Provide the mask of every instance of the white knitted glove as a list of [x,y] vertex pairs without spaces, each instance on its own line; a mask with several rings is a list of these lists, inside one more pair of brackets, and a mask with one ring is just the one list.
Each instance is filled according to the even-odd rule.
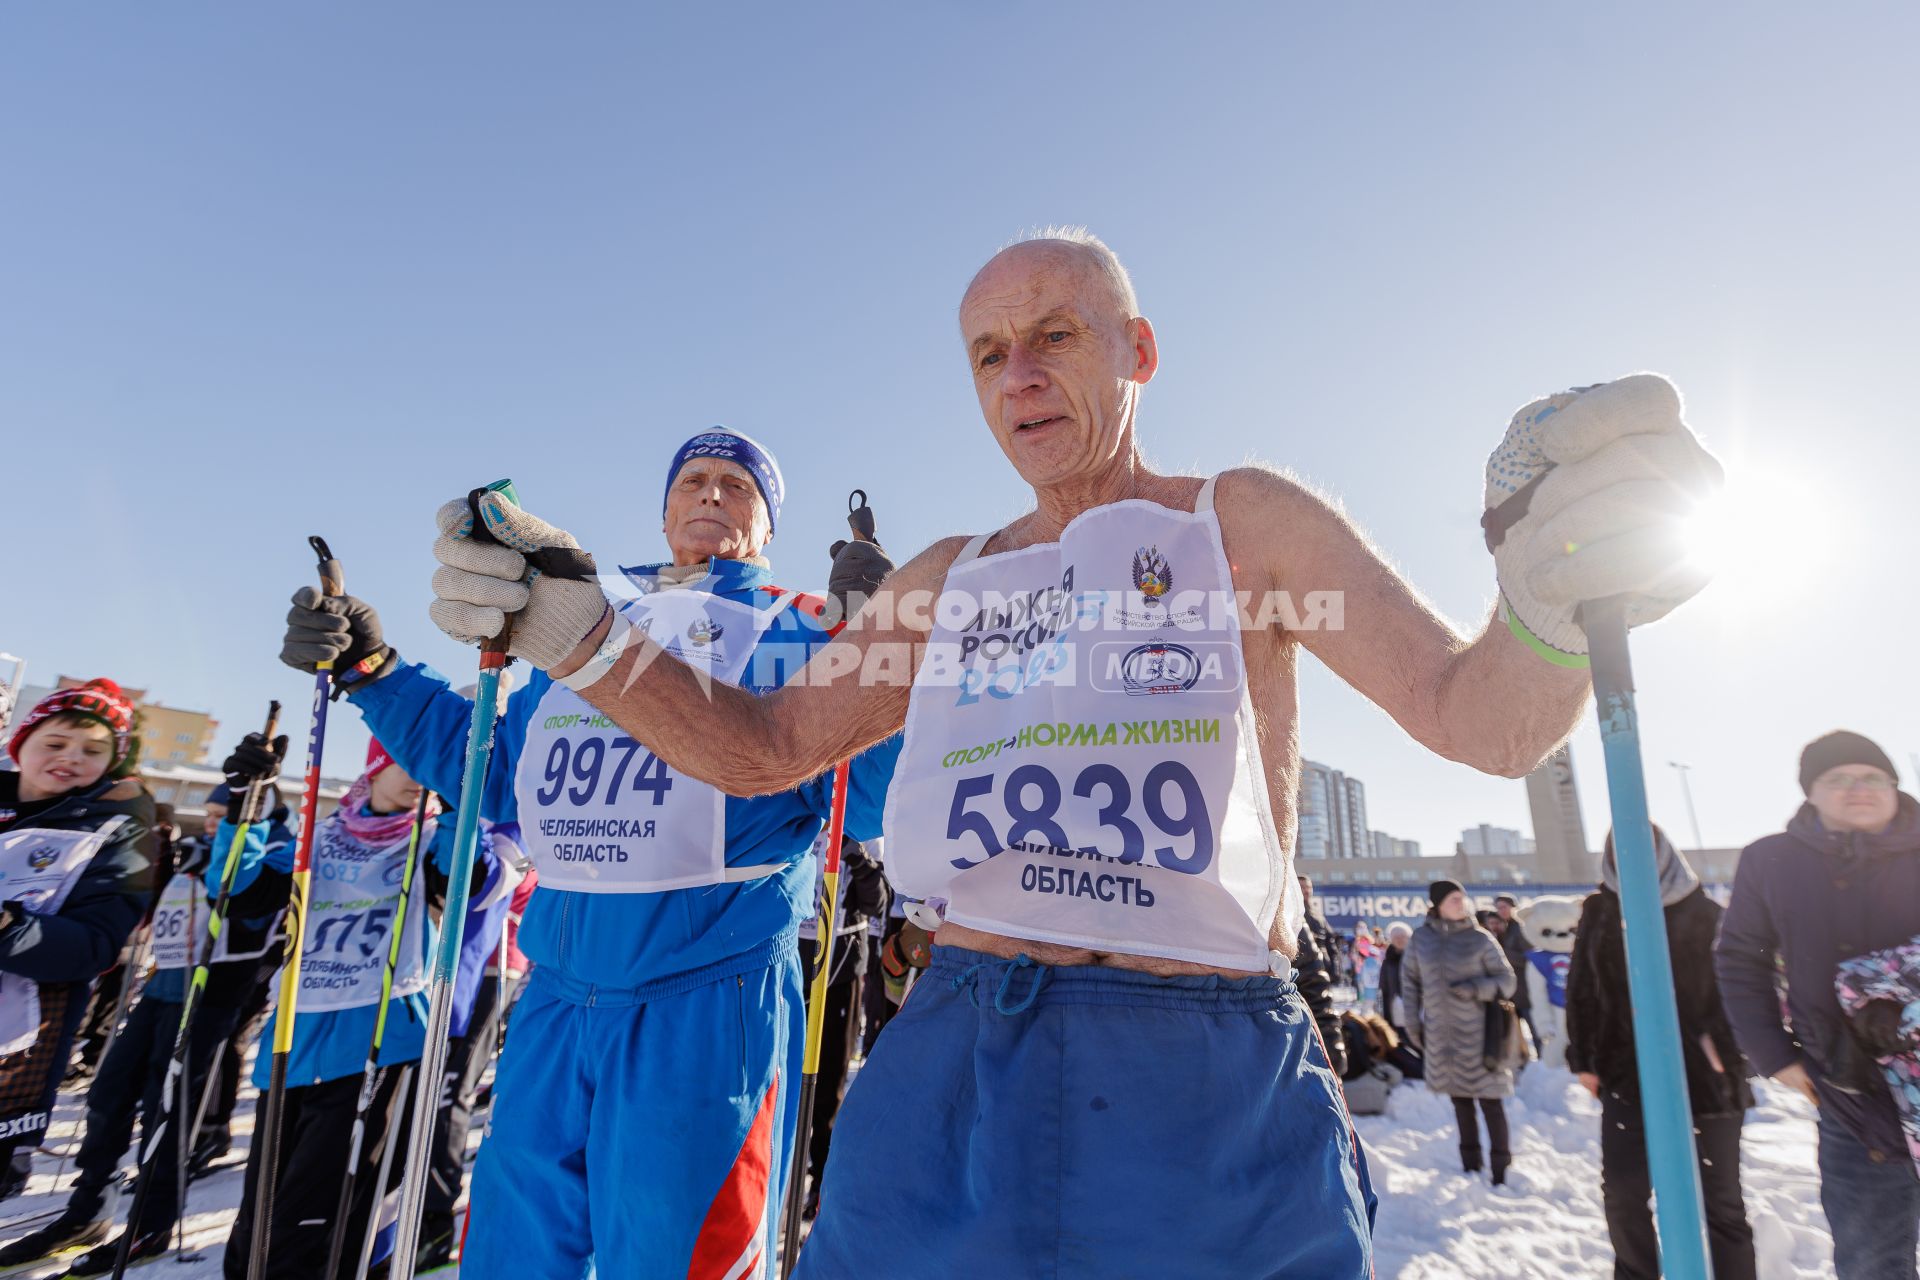
[[[500,546],[473,540],[471,511],[465,498],[448,501],[435,516],[441,534],[433,551],[441,566],[431,582],[436,597],[429,610],[433,622],[458,642],[472,645],[500,634],[508,614],[514,615],[508,653],[544,670],[560,664],[599,622],[609,606],[592,572],[592,562],[571,535],[522,510],[500,493],[488,491],[478,502],[488,530]],[[552,568],[560,561],[572,561],[569,572],[585,571],[585,579],[541,571],[542,563]]]
[[1581,602],[1627,594],[1629,626],[1654,621],[1697,592],[1710,576],[1704,567],[1686,560],[1685,519],[1720,488],[1723,471],[1683,421],[1678,390],[1659,374],[1638,374],[1540,399],[1520,410],[1487,465],[1485,526],[1494,553],[1503,618],[1516,636],[1556,665],[1586,667],[1587,642],[1576,612]]

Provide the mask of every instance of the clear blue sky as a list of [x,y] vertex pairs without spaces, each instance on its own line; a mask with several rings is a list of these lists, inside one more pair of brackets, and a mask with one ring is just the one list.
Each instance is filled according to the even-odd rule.
[[[305,534],[325,533],[405,654],[463,673],[473,661],[426,621],[432,513],[442,499],[501,476],[607,560],[658,559],[661,468],[674,443],[715,421],[756,433],[780,453],[792,494],[773,556],[793,585],[818,586],[849,486],[870,491],[888,544],[902,552],[1018,514],[1025,492],[979,422],[952,318],[959,291],[984,256],[1031,223],[1089,223],[1127,260],[1162,341],[1163,369],[1144,399],[1144,439],[1163,467],[1213,470],[1253,457],[1291,467],[1335,494],[1445,612],[1477,625],[1494,585],[1477,529],[1481,465],[1514,407],[1540,393],[1645,367],[1670,373],[1734,477],[1741,557],[1707,593],[1636,645],[1656,816],[1686,830],[1669,759],[1689,760],[1708,844],[1742,843],[1777,826],[1796,804],[1795,753],[1807,738],[1843,723],[1880,738],[1910,779],[1918,750],[1914,359],[1920,270],[1913,6],[1162,5],[568,6],[424,3],[400,6],[11,5],[0,19],[0,451],[8,534],[0,568],[0,648],[28,656],[33,676],[110,674],[245,729],[277,695],[302,729],[308,683],[275,662],[286,595],[312,575]],[[1368,782],[1373,825],[1445,851],[1465,824],[1527,825],[1521,787],[1435,760],[1310,660],[1303,694],[1305,751]],[[1578,739],[1591,827],[1605,829],[1592,719]],[[328,772],[350,772],[365,737],[345,715]]]

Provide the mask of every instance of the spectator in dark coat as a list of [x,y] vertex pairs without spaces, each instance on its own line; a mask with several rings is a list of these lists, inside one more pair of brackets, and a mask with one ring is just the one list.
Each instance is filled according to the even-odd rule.
[[1295,962],[1295,981],[1300,994],[1312,1013],[1331,1068],[1337,1076],[1344,1076],[1347,1066],[1345,1043],[1338,1014],[1334,1011],[1331,990],[1333,984],[1329,958],[1320,951],[1310,924],[1303,928],[1297,940],[1298,951]]
[[1386,928],[1387,948],[1382,961],[1380,980],[1381,1011],[1396,1034],[1403,1042],[1406,1038],[1403,990],[1403,969],[1406,947],[1413,933],[1412,927],[1403,921],[1395,921]]
[[[1601,1167],[1604,1208],[1615,1253],[1614,1280],[1659,1280],[1658,1246],[1650,1204],[1652,1189],[1645,1139],[1616,858],[1610,834],[1602,859],[1602,887],[1585,899],[1569,963],[1566,1014],[1568,1067],[1601,1102]],[[1657,826],[1653,833],[1677,1003],[1685,1073],[1694,1124],[1715,1280],[1752,1280],[1756,1272],[1753,1236],[1745,1212],[1740,1180],[1740,1139],[1744,1110],[1753,1103],[1744,1061],[1738,1051],[1713,973],[1713,951],[1722,913],[1701,887],[1700,879]]]
[[1537,1052],[1540,1047],[1540,1038],[1532,1020],[1530,985],[1525,979],[1529,964],[1528,954],[1534,947],[1521,922],[1514,914],[1518,905],[1515,898],[1509,895],[1501,895],[1495,898],[1494,912],[1498,923],[1490,929],[1500,944],[1511,966],[1520,978],[1513,1001],[1517,1013],[1527,1025]]
[[[1920,1236],[1920,1180],[1907,1153],[1897,1111],[1871,1054],[1860,1045],[1835,996],[1836,968],[1841,961],[1904,943],[1920,931],[1920,804],[1897,788],[1897,772],[1884,751],[1861,735],[1839,731],[1813,741],[1801,755],[1800,782],[1808,798],[1783,831],[1744,849],[1716,954],[1722,994],[1738,1043],[1756,1071],[1803,1093],[1818,1105],[1821,1199],[1832,1230],[1838,1280],[1914,1276],[1916,1236]],[[1776,965],[1785,962],[1786,1022],[1776,987]]]
[[1345,951],[1338,934],[1320,913],[1310,876],[1298,875],[1298,882],[1302,893],[1306,928],[1311,934],[1329,982],[1337,984],[1341,976],[1341,960]]

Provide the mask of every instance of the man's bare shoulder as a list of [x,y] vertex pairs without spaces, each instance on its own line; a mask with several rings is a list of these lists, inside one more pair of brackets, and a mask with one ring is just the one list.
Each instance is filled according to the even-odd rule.
[[956,535],[939,539],[895,569],[886,579],[884,589],[897,593],[916,590],[933,591],[942,585],[950,568],[971,539],[965,535]]
[[1351,526],[1338,503],[1299,477],[1276,467],[1252,464],[1221,471],[1217,479],[1214,504],[1229,551],[1237,565],[1262,564],[1277,576],[1285,577],[1287,568],[1308,564],[1331,537],[1351,536]]

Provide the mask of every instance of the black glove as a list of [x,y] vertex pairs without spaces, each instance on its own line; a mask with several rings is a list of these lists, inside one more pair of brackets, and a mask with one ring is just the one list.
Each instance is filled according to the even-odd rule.
[[1869,1002],[1851,1016],[1850,1021],[1855,1037],[1861,1046],[1877,1058],[1914,1051],[1916,1046],[1913,1040],[1901,1034],[1901,1024],[1905,1006],[1891,999],[1877,999]]
[[833,562],[828,581],[828,592],[840,606],[843,617],[850,617],[875,591],[895,566],[879,545],[875,542],[839,540],[829,549]]
[[315,586],[304,586],[293,594],[281,656],[282,663],[311,674],[323,660],[333,661],[335,685],[348,690],[384,675],[394,667],[394,650],[384,642],[379,618],[373,607],[353,596],[325,597]]
[[844,907],[848,916],[869,919],[881,918],[886,915],[890,901],[883,870],[879,861],[868,854],[863,844],[849,838],[842,841],[842,865],[845,887]]
[[282,734],[269,743],[262,733],[249,733],[223,763],[221,767],[232,796],[237,818],[245,796],[256,782],[270,780],[278,776],[288,748],[288,737]]

